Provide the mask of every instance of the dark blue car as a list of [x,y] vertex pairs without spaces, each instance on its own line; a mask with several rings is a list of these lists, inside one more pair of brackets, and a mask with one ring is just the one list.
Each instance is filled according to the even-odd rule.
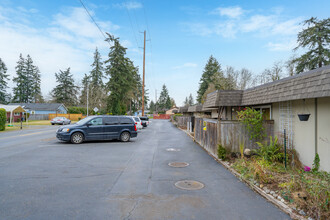
[[122,116],[90,116],[81,120],[74,124],[65,126],[61,126],[56,132],[56,136],[59,140],[66,141],[70,141],[75,144],[79,144],[84,141],[95,140],[106,140],[117,139],[126,142],[132,138],[137,137],[137,129],[134,121],[130,117]]

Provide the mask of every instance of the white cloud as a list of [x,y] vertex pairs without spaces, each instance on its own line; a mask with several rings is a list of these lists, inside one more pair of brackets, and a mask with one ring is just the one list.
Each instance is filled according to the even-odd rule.
[[182,65],[173,67],[172,69],[176,69],[189,68],[196,68],[198,65],[194,63],[185,63]]
[[[35,63],[39,68],[41,72],[41,87],[43,95],[47,95],[50,90],[55,87],[56,83],[54,73],[70,67],[75,79],[81,79],[82,75],[89,72],[93,57],[93,52],[97,46],[100,52],[104,54],[108,51],[109,45],[87,15],[82,8],[67,8],[65,11],[54,16],[49,27],[45,28],[32,28],[30,17],[26,16],[29,12],[23,8],[16,10],[0,7],[0,43],[0,56],[7,66],[11,80],[15,74],[15,66],[21,52],[24,57],[30,54]],[[120,26],[114,25],[110,22],[101,21],[97,21],[103,30],[110,32],[117,30]],[[28,20],[25,22],[15,17],[20,15]],[[131,45],[129,41],[124,41],[126,47]],[[13,86],[12,80],[8,85]]]
[[236,38],[238,33],[244,34],[249,33],[253,34],[258,37],[279,36],[291,36],[296,35],[301,29],[300,22],[304,19],[301,17],[289,19],[283,19],[282,13],[284,9],[280,8],[275,8],[271,9],[270,13],[266,14],[261,14],[243,13],[247,10],[243,10],[239,5],[234,7],[218,8],[211,12],[212,14],[216,13],[223,16],[227,16],[229,18],[221,18],[217,20],[212,23],[205,23],[201,22],[195,23],[183,23],[184,27],[190,32],[196,35],[203,36],[217,35],[221,36],[225,38]]
[[243,32],[250,32],[264,30],[269,28],[273,26],[274,24],[274,17],[270,15],[270,16],[259,15],[255,15],[251,17],[250,18],[248,21],[242,24],[241,28]]
[[297,46],[297,45],[296,41],[293,39],[288,39],[288,40],[281,42],[276,43],[270,42],[268,43],[266,47],[271,51],[293,51],[291,50]]
[[143,7],[141,3],[139,2],[133,1],[129,1],[131,2],[126,2],[119,4],[114,4],[115,7],[120,8],[125,8],[129,10],[142,8]]
[[233,7],[229,7],[225,8],[218,7],[220,8],[215,9],[215,13],[217,13],[221,15],[222,16],[227,16],[231,18],[239,18],[243,13],[244,12],[242,8],[237,6]]

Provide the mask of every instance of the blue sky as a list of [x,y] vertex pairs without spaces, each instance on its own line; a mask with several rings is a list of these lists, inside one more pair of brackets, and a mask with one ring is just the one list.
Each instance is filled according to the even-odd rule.
[[[296,35],[302,28],[301,22],[313,16],[322,19],[329,17],[330,1],[321,0],[309,1],[305,0],[275,1],[236,1],[156,0],[126,1],[104,0],[82,0],[104,33],[108,32],[120,38],[122,44],[128,48],[127,54],[139,67],[142,74],[142,56],[143,36],[140,32],[147,30],[146,71],[146,85],[151,99],[155,100],[155,90],[160,94],[161,86],[165,83],[169,90],[170,96],[174,98],[179,107],[190,93],[195,97],[206,61],[212,55],[216,58],[224,69],[228,66],[232,66],[236,69],[247,68],[255,74],[260,74],[263,69],[271,67],[274,62],[285,61],[293,54],[292,50],[296,45]],[[98,47],[104,61],[109,51],[109,45],[103,41],[103,36],[92,22],[78,0],[58,0],[54,1],[36,0],[1,0],[0,5],[0,56],[7,66],[11,79],[15,74],[15,68],[20,52],[25,58],[29,53],[40,69],[42,76],[42,92],[45,97],[56,84],[54,73],[70,67],[76,81],[80,81],[84,74],[89,72],[95,48]]]

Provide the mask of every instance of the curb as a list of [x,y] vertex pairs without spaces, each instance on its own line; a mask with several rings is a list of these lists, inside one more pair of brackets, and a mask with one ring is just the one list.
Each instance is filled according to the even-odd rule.
[[299,215],[293,212],[293,209],[288,206],[284,203],[276,199],[272,196],[268,194],[260,188],[252,184],[248,181],[242,178],[240,174],[235,170],[227,164],[210,153],[203,147],[198,143],[196,142],[194,137],[185,130],[178,127],[181,131],[185,132],[189,137],[193,139],[193,141],[197,144],[209,155],[215,160],[228,170],[234,175],[242,182],[249,186],[252,190],[256,192],[275,205],[281,210],[290,216],[290,218],[295,219],[302,220],[306,220],[308,219],[303,216]]

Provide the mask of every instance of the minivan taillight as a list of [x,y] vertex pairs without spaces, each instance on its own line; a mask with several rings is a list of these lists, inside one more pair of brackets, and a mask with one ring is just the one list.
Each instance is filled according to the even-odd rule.
[[137,128],[135,124],[134,127],[135,131],[137,131]]
[[134,123],[137,124],[137,122]]
[[141,124],[142,126],[142,121]]

